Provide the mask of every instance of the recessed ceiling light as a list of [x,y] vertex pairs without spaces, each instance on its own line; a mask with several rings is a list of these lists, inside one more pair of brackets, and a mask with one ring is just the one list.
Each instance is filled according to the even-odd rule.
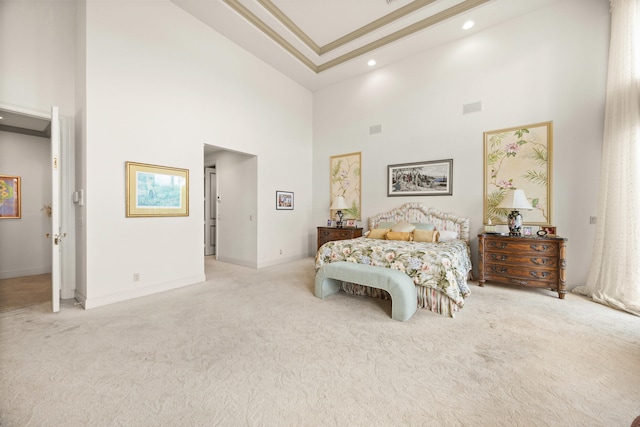
[[372,66],[376,65],[376,61],[374,59],[370,59],[367,63],[367,65],[372,67]]
[[469,20],[464,23],[462,27],[464,29],[462,30],[467,30],[473,27],[474,25],[474,21]]

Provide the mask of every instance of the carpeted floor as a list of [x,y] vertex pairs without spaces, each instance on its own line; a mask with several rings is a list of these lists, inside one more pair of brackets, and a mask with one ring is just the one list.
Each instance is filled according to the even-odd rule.
[[563,301],[550,291],[474,284],[465,308],[453,319],[420,310],[406,323],[390,319],[391,302],[341,293],[322,300],[313,297],[313,261],[309,258],[278,266],[257,270],[206,260],[207,282],[182,289],[86,311],[65,301],[59,314],[51,314],[49,303],[0,313],[0,426],[401,426],[629,426],[640,413],[640,318],[595,303],[571,293]]

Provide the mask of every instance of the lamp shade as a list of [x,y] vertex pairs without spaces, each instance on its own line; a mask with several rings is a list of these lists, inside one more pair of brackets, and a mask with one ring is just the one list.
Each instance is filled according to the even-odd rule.
[[332,210],[337,210],[348,209],[349,207],[346,202],[345,198],[342,196],[337,196],[334,200],[330,208]]
[[524,190],[520,189],[513,189],[508,191],[505,197],[502,201],[497,207],[500,208],[504,208],[516,210],[521,209],[534,209],[528,201],[526,196]]

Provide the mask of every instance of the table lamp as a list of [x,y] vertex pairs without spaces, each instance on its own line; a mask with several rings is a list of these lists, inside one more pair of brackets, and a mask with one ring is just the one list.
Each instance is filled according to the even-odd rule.
[[337,228],[342,228],[343,223],[342,222],[343,214],[342,210],[344,209],[348,209],[349,207],[346,202],[345,198],[342,196],[337,196],[334,200],[330,208],[330,210],[337,210],[337,212],[336,213],[339,219],[336,224]]
[[521,230],[523,222],[522,217],[518,210],[523,209],[529,210],[533,208],[527,199],[523,189],[508,189],[505,197],[497,207],[499,208],[512,209],[508,216],[509,236],[521,236]]

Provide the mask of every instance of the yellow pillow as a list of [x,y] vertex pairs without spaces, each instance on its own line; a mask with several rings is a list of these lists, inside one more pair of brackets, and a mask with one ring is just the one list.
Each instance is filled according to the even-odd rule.
[[419,230],[417,229],[413,231],[413,241],[420,242],[438,242],[439,232],[436,230]]
[[385,239],[385,237],[388,231],[391,231],[388,229],[372,229],[368,235],[367,237],[369,238],[376,239]]
[[389,231],[386,235],[386,239],[389,240],[412,241],[412,233],[410,232],[400,232]]

